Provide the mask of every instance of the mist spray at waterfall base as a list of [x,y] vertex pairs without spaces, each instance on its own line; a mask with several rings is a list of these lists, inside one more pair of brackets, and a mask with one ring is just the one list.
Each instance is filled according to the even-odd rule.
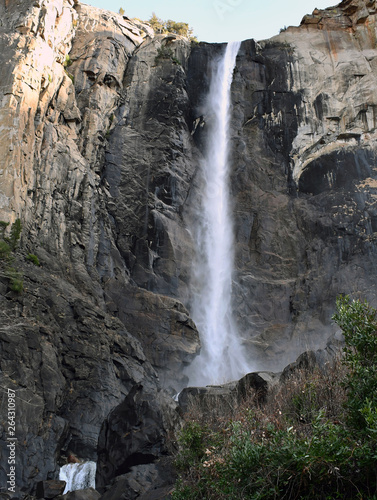
[[206,121],[209,128],[207,143],[202,169],[204,179],[201,212],[198,216],[198,225],[196,238],[197,258],[193,268],[194,298],[191,313],[200,334],[201,344],[201,353],[188,368],[189,384],[199,386],[222,383],[240,378],[250,370],[232,312],[232,279],[234,263],[234,240],[229,187],[229,149],[231,106],[231,85],[238,51],[240,46],[239,41],[227,44],[223,57],[214,68],[207,100]]

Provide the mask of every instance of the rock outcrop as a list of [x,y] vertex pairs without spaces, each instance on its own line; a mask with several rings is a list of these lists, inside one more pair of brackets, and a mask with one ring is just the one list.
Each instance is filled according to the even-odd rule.
[[[0,220],[12,223],[19,217],[23,226],[19,249],[13,252],[13,262],[0,259],[0,333],[2,408],[7,404],[5,388],[17,390],[17,484],[19,496],[35,492],[37,482],[55,479],[62,456],[70,449],[81,458],[99,460],[98,482],[110,498],[142,476],[154,479],[156,488],[168,487],[161,478],[157,481],[159,457],[169,452],[168,435],[180,424],[177,408],[170,396],[188,383],[183,370],[200,350],[198,332],[190,316],[192,265],[195,253],[195,224],[201,205],[201,161],[210,116],[203,115],[203,104],[208,88],[211,65],[225,48],[220,44],[192,44],[176,35],[155,35],[148,24],[81,4],[76,0],[0,1]],[[280,370],[305,350],[324,346],[336,329],[330,320],[338,293],[358,293],[376,306],[375,272],[377,223],[376,138],[377,85],[376,2],[371,0],[344,0],[340,5],[305,16],[300,27],[290,27],[268,41],[244,40],[239,51],[232,88],[233,107],[231,188],[236,236],[234,290],[235,315],[246,351],[256,370]],[[22,294],[11,289],[10,268],[24,275]],[[8,465],[1,457],[0,482],[5,485]],[[2,412],[0,434],[7,438],[7,424]],[[38,255],[41,267],[26,259],[28,254]],[[139,484],[139,496],[147,493]]]

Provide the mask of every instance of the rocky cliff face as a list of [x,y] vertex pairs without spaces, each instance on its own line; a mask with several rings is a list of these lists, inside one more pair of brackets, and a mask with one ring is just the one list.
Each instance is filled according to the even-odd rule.
[[[0,298],[1,387],[17,390],[18,444],[17,483],[22,494],[33,492],[38,481],[55,477],[59,461],[69,448],[83,458],[99,459],[98,484],[104,486],[134,466],[144,466],[168,451],[167,436],[178,424],[179,416],[170,395],[187,383],[183,370],[199,350],[198,333],[189,313],[195,225],[200,210],[202,181],[199,167],[209,116],[203,116],[203,100],[207,92],[211,65],[224,48],[217,44],[191,44],[177,36],[155,36],[148,25],[71,0],[0,1],[1,70],[0,219],[9,222],[22,219],[21,243],[12,265],[24,274],[24,291],[20,294],[10,290],[5,261],[1,261]],[[376,281],[373,271],[376,253],[377,216],[375,166],[376,144],[376,4],[370,0],[346,0],[336,7],[305,16],[300,27],[290,28],[270,40],[242,42],[233,81],[232,158],[231,188],[236,232],[236,270],[234,284],[234,307],[244,346],[257,369],[280,369],[308,347],[322,347],[334,330],[331,320],[336,294],[357,293],[375,303]],[[29,253],[38,255],[40,268],[24,258]],[[7,466],[2,457],[1,484],[5,484]],[[7,427],[2,412],[1,433],[6,439]]]
[[234,142],[235,157],[233,181],[237,227],[239,317],[245,331],[261,332],[252,341],[266,354],[272,352],[272,359],[283,358],[289,343],[294,350],[310,346],[327,337],[332,329],[330,318],[334,307],[335,296],[341,293],[359,293],[374,303],[376,286],[373,274],[376,253],[375,200],[376,135],[375,128],[375,69],[376,6],[374,2],[344,1],[337,7],[305,17],[300,28],[289,28],[278,36],[255,45],[249,42],[244,43],[239,56],[240,61],[234,84],[235,115],[234,120],[235,135]]
[[[197,333],[185,307],[175,298],[138,289],[119,245],[114,210],[117,204],[105,175],[105,146],[118,119],[114,117],[125,103],[125,69],[133,53],[152,33],[147,26],[70,1],[25,2],[1,3],[2,33],[2,113],[1,220],[12,222],[19,216],[23,224],[21,248],[11,266],[24,274],[24,292],[18,295],[10,290],[6,261],[1,264],[1,386],[17,390],[17,486],[21,495],[34,490],[38,481],[56,477],[59,459],[70,449],[81,457],[97,459],[97,446],[101,429],[108,429],[126,401],[132,424],[125,440],[134,444],[136,432],[138,446],[131,444],[111,472],[150,462],[167,451],[166,435],[178,425],[177,406],[161,388],[155,370],[146,357],[148,343],[158,369],[164,358],[171,357],[170,369],[176,374],[183,362],[188,362],[198,347]],[[9,467],[4,453],[1,463],[1,484],[5,486]],[[27,253],[38,254],[41,266],[37,267],[25,260]],[[2,412],[1,433],[6,438],[8,425]],[[145,352],[135,336],[144,335]],[[106,448],[98,451],[114,463]],[[7,405],[6,392],[2,392],[2,404]],[[124,317],[126,299],[129,317]]]

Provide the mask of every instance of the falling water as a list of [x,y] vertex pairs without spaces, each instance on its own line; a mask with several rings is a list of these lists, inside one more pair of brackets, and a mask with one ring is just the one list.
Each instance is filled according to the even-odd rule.
[[59,473],[59,479],[66,481],[66,486],[63,494],[68,492],[73,491],[90,488],[95,488],[96,463],[91,461],[83,463],[72,463],[62,466]]
[[188,368],[189,385],[202,385],[220,383],[239,378],[249,371],[237,329],[233,318],[231,301],[232,289],[232,276],[234,260],[234,242],[229,193],[229,146],[231,103],[231,84],[240,42],[232,42],[227,45],[225,54],[214,69],[207,100],[207,119],[209,130],[205,158],[203,164],[203,174],[205,182],[197,239],[198,258],[193,273],[199,289],[194,297],[192,315],[200,333],[202,349],[200,354]]

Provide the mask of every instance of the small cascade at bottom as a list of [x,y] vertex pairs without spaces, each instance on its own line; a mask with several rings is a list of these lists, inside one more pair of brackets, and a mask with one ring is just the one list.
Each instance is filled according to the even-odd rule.
[[96,462],[89,461],[82,463],[70,463],[61,467],[59,474],[59,479],[67,482],[63,494],[73,491],[89,488],[91,487],[95,489]]

